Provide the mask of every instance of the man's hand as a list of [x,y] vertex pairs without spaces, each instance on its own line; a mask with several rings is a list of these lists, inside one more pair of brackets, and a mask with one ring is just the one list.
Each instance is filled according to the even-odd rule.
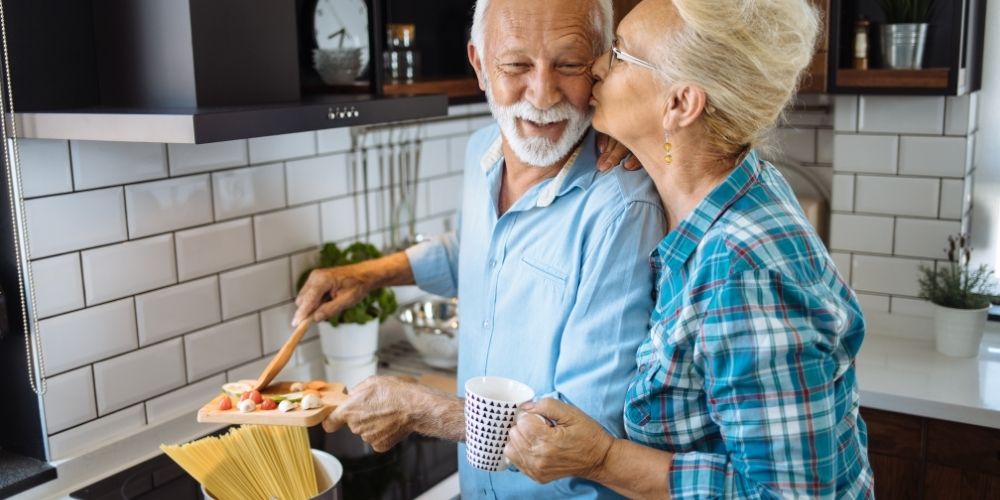
[[[295,302],[297,307],[292,326],[296,326],[308,317],[312,317],[314,322],[318,323],[336,315],[358,303],[366,297],[373,288],[373,279],[362,264],[356,264],[339,267],[313,270],[310,274],[307,281],[301,290]],[[329,297],[329,301],[323,302],[325,297]]]
[[[528,403],[520,407],[526,412],[521,414],[510,432],[510,440],[505,449],[505,455],[520,471],[541,484],[566,477],[594,478],[600,473],[609,450],[615,439],[590,417],[578,409],[556,400],[545,398],[536,404]],[[553,428],[538,415],[553,421],[557,424]]]
[[641,164],[631,152],[622,144],[613,138],[604,134],[598,134],[596,141],[599,156],[597,164],[598,170],[602,172],[610,170],[625,159],[624,168],[631,171],[638,170],[642,168]]
[[334,432],[346,425],[350,428],[351,432],[359,436],[377,452],[381,453],[389,450],[415,430],[418,418],[418,409],[422,406],[421,387],[411,379],[388,376],[372,376],[351,390],[350,395],[322,424],[326,432]]

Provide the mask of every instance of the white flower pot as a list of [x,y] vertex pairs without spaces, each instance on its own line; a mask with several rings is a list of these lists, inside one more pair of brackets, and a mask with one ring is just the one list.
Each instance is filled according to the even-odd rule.
[[352,324],[342,324],[337,327],[331,326],[328,322],[324,322],[319,325],[319,333],[322,351],[326,358],[332,360],[346,360],[355,359],[370,360],[378,350],[378,340],[379,322],[375,320],[362,325]]
[[978,355],[988,316],[989,307],[973,310],[954,309],[935,304],[935,343],[937,351],[944,355],[956,357],[974,357]]

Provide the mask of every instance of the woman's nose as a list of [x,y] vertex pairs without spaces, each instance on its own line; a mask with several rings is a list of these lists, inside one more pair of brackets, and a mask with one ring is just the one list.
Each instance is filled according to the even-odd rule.
[[602,81],[605,77],[608,70],[608,63],[610,55],[610,50],[609,50],[595,60],[592,64],[590,73],[595,81]]

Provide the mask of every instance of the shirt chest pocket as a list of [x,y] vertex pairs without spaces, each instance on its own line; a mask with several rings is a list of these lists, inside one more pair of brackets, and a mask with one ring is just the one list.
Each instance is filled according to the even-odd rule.
[[522,256],[519,265],[518,271],[519,278],[523,281],[522,285],[529,288],[529,293],[547,301],[562,302],[565,296],[568,279],[568,272],[552,264],[530,256]]

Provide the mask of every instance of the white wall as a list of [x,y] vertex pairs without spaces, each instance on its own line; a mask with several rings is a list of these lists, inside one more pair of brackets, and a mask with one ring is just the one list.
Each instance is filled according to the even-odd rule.
[[985,39],[983,85],[980,102],[980,139],[977,144],[976,161],[977,168],[975,178],[972,225],[973,243],[976,249],[976,260],[1000,269],[1000,2],[988,2]]

